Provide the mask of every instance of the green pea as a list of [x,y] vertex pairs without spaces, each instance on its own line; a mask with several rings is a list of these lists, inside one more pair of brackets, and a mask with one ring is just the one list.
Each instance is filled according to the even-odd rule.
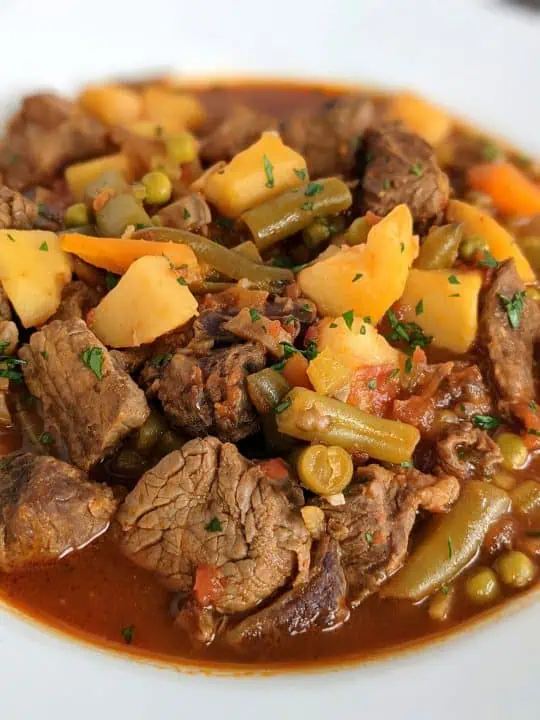
[[536,575],[537,570],[536,566],[530,558],[522,552],[513,550],[506,552],[497,559],[494,565],[495,570],[503,582],[507,585],[514,588],[522,588],[530,584]]
[[472,260],[476,257],[478,252],[482,253],[483,251],[488,250],[488,245],[484,239],[477,235],[473,235],[464,239],[459,246],[459,254],[460,258],[466,261]]
[[493,570],[489,568],[479,568],[466,580],[465,587],[465,591],[468,597],[474,604],[481,605],[488,604],[494,601],[498,596],[500,592],[499,582],[497,576]]
[[165,173],[158,171],[154,171],[144,175],[141,181],[146,190],[146,201],[150,204],[162,205],[166,203],[170,200],[172,192],[172,185],[170,179]]
[[67,208],[64,215],[64,224],[68,227],[75,227],[87,225],[89,224],[89,214],[85,203],[80,202],[72,205]]
[[503,455],[503,466],[508,470],[518,469],[523,467],[526,463],[528,459],[528,451],[521,437],[513,433],[503,432],[495,439]]

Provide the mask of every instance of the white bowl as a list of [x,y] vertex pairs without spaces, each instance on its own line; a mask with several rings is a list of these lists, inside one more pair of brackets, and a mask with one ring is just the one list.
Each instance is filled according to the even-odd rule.
[[[337,79],[414,88],[491,131],[508,137],[525,150],[540,153],[540,15],[505,8],[498,0],[455,0],[445,3],[435,0],[327,0],[258,2],[243,0],[189,3],[148,2],[32,2],[19,0],[0,4],[3,68],[0,78],[0,95],[9,99],[35,87],[52,87],[66,91],[91,78],[174,68],[188,74],[259,74]],[[480,626],[472,626],[445,640],[354,668],[331,672],[247,677],[210,676],[160,668],[72,641],[7,610],[0,610],[0,714],[8,720],[41,717],[59,720],[109,718],[152,719],[188,717],[272,720],[276,718],[414,718],[476,720],[537,718],[537,656],[540,633],[540,608],[531,595],[529,606],[514,613],[515,606]]]

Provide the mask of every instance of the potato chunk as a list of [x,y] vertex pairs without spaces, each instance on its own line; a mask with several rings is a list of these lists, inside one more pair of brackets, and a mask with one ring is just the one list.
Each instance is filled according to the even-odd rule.
[[17,230],[1,230],[0,235],[0,281],[24,327],[33,327],[45,323],[58,309],[63,288],[71,279],[71,267],[69,256],[61,249],[59,240],[55,233],[36,230],[27,231]]
[[79,96],[79,102],[86,111],[100,120],[108,126],[121,125],[139,120],[141,116],[143,104],[141,97],[138,92],[127,87],[111,85],[87,86]]
[[126,180],[130,180],[130,174],[128,160],[126,156],[120,152],[116,154],[99,157],[91,160],[71,165],[65,169],[65,179],[69,188],[75,197],[79,200],[83,198],[86,187],[100,178],[105,172],[112,171],[118,171]]
[[335,317],[352,309],[359,317],[370,316],[373,324],[377,324],[388,309],[403,293],[409,270],[418,253],[418,238],[412,234],[412,217],[407,205],[398,206],[370,230],[366,244],[350,247],[344,246],[337,252],[317,262],[301,271],[297,278],[303,295],[315,302],[321,315]]
[[475,340],[478,324],[478,300],[482,282],[481,272],[473,271],[460,272],[456,270],[427,270],[411,269],[400,304],[405,310],[404,320],[415,322],[429,335],[433,336],[433,345],[450,350],[459,354],[466,352]]
[[134,347],[151,342],[158,337],[183,325],[197,314],[197,302],[186,285],[179,283],[179,277],[166,258],[155,256],[145,256],[133,262],[125,274],[94,310],[91,322],[91,329],[104,344],[116,348]]
[[262,134],[261,138],[245,150],[239,153],[222,169],[212,174],[208,179],[204,191],[207,198],[223,215],[233,218],[240,216],[243,212],[260,204],[283,192],[308,180],[305,160],[296,151],[285,145],[277,134],[269,132]]

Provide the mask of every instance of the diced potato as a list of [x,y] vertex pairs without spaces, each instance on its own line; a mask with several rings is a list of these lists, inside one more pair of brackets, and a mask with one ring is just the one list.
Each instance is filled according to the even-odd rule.
[[69,257],[61,248],[59,240],[55,233],[42,231],[1,230],[0,235],[0,281],[24,327],[28,328],[44,324],[56,311],[60,303],[62,290],[71,279],[71,267]]
[[295,187],[307,180],[307,170],[304,178],[298,176],[295,170],[305,170],[306,163],[302,156],[282,142],[281,138],[275,132],[262,133],[261,138],[245,150],[239,153],[222,169],[212,174],[207,180],[204,191],[208,200],[214,204],[223,215],[233,218],[240,216],[243,212],[264,202],[290,188]]
[[496,260],[500,261],[510,258],[514,259],[518,273],[525,283],[535,282],[535,275],[529,263],[510,233],[504,228],[492,217],[487,213],[479,208],[459,200],[451,199],[447,207],[447,218],[449,222],[463,222],[465,236],[478,235],[487,243],[490,252]]
[[197,302],[187,286],[179,283],[177,274],[170,266],[169,262],[166,258],[154,256],[145,256],[135,261],[116,285],[104,298],[93,312],[91,324],[91,329],[104,344],[115,348],[136,347],[144,343],[150,343],[158,337],[183,325],[197,314]]
[[388,106],[388,113],[391,118],[402,121],[409,130],[421,136],[429,143],[434,146],[440,143],[449,133],[452,123],[451,118],[447,112],[420,97],[409,92],[401,92],[393,95]]
[[366,323],[363,318],[354,317],[350,330],[345,321],[341,316],[333,320],[326,319],[321,322],[317,342],[319,350],[327,349],[346,366],[353,370],[366,366],[386,366],[399,367],[400,357],[399,351],[392,347],[382,335],[370,324],[370,317]]
[[127,87],[112,85],[105,85],[101,86],[89,86],[84,89],[79,98],[79,102],[86,111],[96,117],[108,126],[123,125],[140,119],[143,107],[143,103],[140,94],[136,91]]
[[[400,304],[404,310],[404,320],[417,323],[427,335],[433,336],[433,345],[461,354],[467,351],[475,340],[478,323],[478,301],[482,283],[482,274],[478,271],[436,270],[427,270],[411,269]],[[422,313],[416,314],[421,300]]]
[[65,177],[68,187],[75,197],[79,200],[83,198],[85,189],[89,184],[96,181],[104,172],[114,171],[119,172],[128,182],[130,178],[128,158],[122,153],[115,154],[101,157],[91,160],[71,165],[65,169]]
[[155,87],[147,87],[142,93],[143,112],[144,118],[160,124],[174,131],[188,129],[196,129],[201,126],[206,119],[206,112],[200,101],[195,95],[178,93],[167,89]]
[[307,374],[312,385],[315,390],[322,395],[333,396],[350,383],[352,376],[352,370],[344,364],[328,349],[323,349],[309,364]]
[[302,270],[297,277],[303,295],[314,301],[323,316],[335,317],[351,309],[360,317],[370,316],[375,326],[384,314],[403,293],[409,270],[418,253],[418,238],[412,233],[412,216],[406,205],[400,205],[370,229],[366,243],[352,247],[342,246],[340,250]]

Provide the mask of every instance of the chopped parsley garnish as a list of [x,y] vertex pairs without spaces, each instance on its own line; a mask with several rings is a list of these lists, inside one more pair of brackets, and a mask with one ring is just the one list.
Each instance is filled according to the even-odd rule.
[[453,285],[457,285],[461,284],[459,280],[456,276],[452,274],[453,275],[448,276],[448,282]]
[[217,517],[213,517],[209,523],[205,526],[205,530],[209,532],[221,532],[223,528],[222,529],[222,525],[220,521]]
[[481,154],[484,159],[490,162],[496,160],[501,154],[500,149],[495,145],[491,143],[486,142],[481,150]]
[[156,125],[155,130],[155,136],[157,137],[161,137],[163,134],[163,126],[161,125]]
[[354,311],[352,310],[348,310],[342,314],[342,317],[348,329],[351,331],[354,320]]
[[121,634],[124,641],[128,645],[132,643],[134,634],[135,626],[131,625],[127,626],[126,626],[121,629]]
[[402,255],[405,249],[405,245],[402,241],[400,244],[400,251]]
[[177,280],[178,284],[182,286],[186,286],[187,284],[186,279],[182,277],[178,277]]
[[40,251],[48,252],[48,245],[46,241],[45,241],[43,242],[42,242],[39,248]]
[[169,362],[172,357],[172,353],[163,353],[156,355],[152,358],[151,362],[152,366],[156,368],[160,368]]
[[274,410],[275,414],[279,414],[283,412],[287,409],[292,405],[292,401],[290,398],[286,398],[277,405],[275,406]]
[[184,208],[183,211],[183,219],[186,220],[190,219],[191,218],[191,214],[187,208]]
[[312,211],[313,209],[313,203],[311,202],[305,202],[300,205],[300,209],[308,211]]
[[306,197],[311,197],[322,191],[324,189],[324,185],[320,183],[314,182],[309,182],[304,193]]
[[507,298],[506,296],[499,294],[499,297],[507,315],[510,326],[515,329],[519,329],[521,322],[521,316],[524,306],[525,291],[519,291],[515,292],[511,298]]
[[360,335],[365,335],[367,331],[365,325],[362,325],[359,332]]
[[284,369],[286,362],[286,360],[281,360],[281,361],[269,367],[274,370],[279,371],[280,371]]
[[528,407],[532,410],[536,412],[537,408],[537,405],[535,401],[533,400],[531,400]]
[[459,293],[454,293],[449,295],[450,298],[461,297],[461,294]]
[[39,440],[41,444],[47,446],[53,444],[54,440],[51,434],[47,432],[43,432],[40,437]]
[[151,226],[143,223],[136,223],[134,227],[135,227],[135,231],[141,230]]
[[283,348],[284,358],[287,359],[293,355],[297,353],[305,356],[309,360],[314,359],[318,354],[318,350],[317,343],[311,339],[307,344],[305,350],[301,350],[297,348],[292,344],[285,341],[280,342],[280,344]]
[[368,545],[371,546],[373,543],[373,535],[371,532],[367,531],[365,533],[365,539]]
[[394,379],[398,377],[400,372],[399,368],[395,368],[395,369],[390,372],[389,371],[388,378],[390,380]]
[[329,328],[333,329],[338,327],[337,323],[333,322],[329,325]]
[[449,535],[447,542],[448,548],[448,557],[450,560],[453,556],[453,544],[452,539]]
[[10,343],[9,341],[0,341],[0,351],[2,351],[9,347]]
[[220,216],[215,219],[215,224],[220,228],[225,230],[229,230],[233,227],[234,223],[235,222],[231,219],[226,217]]
[[16,242],[15,238],[9,233],[7,233],[7,238],[12,242]]
[[427,336],[419,325],[413,322],[403,322],[399,321],[393,310],[389,309],[386,314],[392,330],[388,337],[391,340],[402,340],[408,344],[410,349],[413,350],[417,347],[423,348],[430,344],[432,340],[432,336]]
[[2,355],[0,358],[0,377],[19,383],[22,381],[22,375],[21,371],[17,369],[17,366],[25,365],[27,361],[9,356]]
[[249,312],[251,322],[256,322],[260,320],[261,318],[260,314],[254,309],[250,307]]
[[311,263],[308,262],[306,263],[305,263],[297,265],[292,265],[291,268],[292,272],[296,274],[306,267]]
[[391,183],[389,179],[388,178],[384,178],[382,184],[383,190],[388,191],[391,187]]
[[375,378],[371,378],[367,383],[367,387],[372,390],[375,390],[377,387],[377,382]]
[[415,312],[416,316],[418,316],[422,314],[424,310],[423,299],[420,299],[415,308]]
[[264,154],[263,159],[264,170],[266,175],[267,180],[265,186],[270,189],[274,187],[273,166],[270,161],[266,154]]
[[367,324],[372,324],[372,320],[371,316],[364,316],[363,318],[363,322]]
[[46,351],[40,351],[40,355],[45,359],[48,359],[48,352]]
[[534,435],[532,436],[540,437],[540,430],[532,428],[530,428],[527,430],[527,434]]
[[497,268],[499,263],[487,249],[484,249],[483,254],[483,258],[479,261],[479,265],[491,268]]
[[316,358],[318,354],[318,347],[316,341],[312,340],[307,342],[306,348],[303,353],[307,360],[312,360]]
[[102,380],[103,374],[102,370],[104,358],[102,348],[96,347],[90,347],[82,352],[82,361],[94,374],[98,380]]
[[110,272],[107,272],[105,280],[105,283],[108,290],[111,290],[118,284],[119,278],[118,276]]
[[413,365],[411,357],[407,357],[406,361],[404,366],[406,374],[410,374],[412,370]]
[[477,414],[478,415],[473,416],[473,424],[482,429],[487,430],[493,430],[497,428],[501,424],[501,420],[494,416]]
[[444,585],[441,587],[441,591],[443,595],[448,595],[450,589],[448,585]]
[[405,469],[409,469],[413,467],[413,465],[412,461],[404,461],[400,463],[400,467],[401,467]]
[[409,168],[409,173],[415,175],[416,177],[420,177],[423,173],[423,171],[421,163],[417,162]]
[[307,175],[306,169],[301,169],[293,168],[293,170],[296,176],[303,182],[306,178],[306,173]]
[[362,278],[363,277],[363,273],[357,273],[353,278],[352,282],[356,282]]

